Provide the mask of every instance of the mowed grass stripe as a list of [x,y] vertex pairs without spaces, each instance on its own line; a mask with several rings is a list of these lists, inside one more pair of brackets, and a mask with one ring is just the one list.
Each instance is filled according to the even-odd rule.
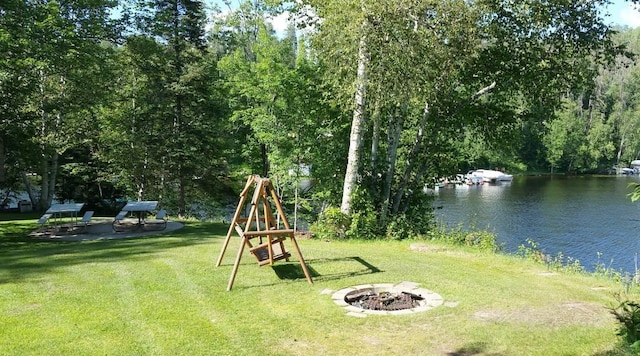
[[[298,240],[303,253],[314,274],[314,285],[307,284],[294,255],[290,264],[282,261],[273,266],[258,267],[254,258],[245,250],[232,292],[225,291],[241,239],[232,239],[221,267],[214,267],[227,227],[223,225],[186,221],[185,229],[151,237],[125,240],[61,243],[43,243],[15,236],[3,239],[0,231],[0,334],[1,354],[14,355],[68,354],[79,355],[265,355],[420,354],[526,354],[530,355],[581,354],[616,354],[616,324],[605,308],[614,304],[613,294],[623,288],[620,282],[595,276],[549,271],[545,266],[515,257],[481,253],[469,249],[422,241],[428,248],[423,252],[410,251],[411,241],[342,241]],[[356,318],[348,316],[323,291],[370,283],[396,283],[410,280],[443,296],[448,305],[410,316]],[[635,286],[630,292],[633,299],[639,295]]]

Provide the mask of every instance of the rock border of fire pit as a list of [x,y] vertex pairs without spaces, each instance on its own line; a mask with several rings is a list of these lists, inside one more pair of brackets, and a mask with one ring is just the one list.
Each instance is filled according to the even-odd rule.
[[[423,288],[419,288],[420,284],[412,282],[402,282],[397,284],[387,283],[358,285],[344,288],[333,293],[331,297],[335,304],[344,308],[348,316],[365,317],[368,315],[409,315],[430,310],[443,304],[443,298],[438,294],[432,291]],[[359,290],[364,290],[366,289],[373,289],[377,294],[384,291],[397,294],[406,292],[421,296],[423,300],[418,301],[418,306],[414,308],[390,311],[370,310],[357,307],[350,304],[345,301],[345,296],[349,293]]]

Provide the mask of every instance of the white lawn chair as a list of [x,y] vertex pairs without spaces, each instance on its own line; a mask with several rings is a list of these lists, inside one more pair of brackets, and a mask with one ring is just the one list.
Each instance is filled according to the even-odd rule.
[[128,212],[126,211],[120,211],[116,216],[113,221],[112,224],[112,228],[114,232],[120,232],[117,230],[117,226],[122,224],[122,220],[124,220],[127,215]]
[[46,230],[46,225],[53,214],[49,213],[47,213],[43,215],[38,219],[37,224],[41,226],[41,230]]
[[79,223],[81,225],[82,231],[84,231],[91,221],[94,211],[86,211]]

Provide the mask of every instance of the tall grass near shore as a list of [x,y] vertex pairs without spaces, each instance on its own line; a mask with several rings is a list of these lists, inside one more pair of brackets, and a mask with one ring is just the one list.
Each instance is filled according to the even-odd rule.
[[[228,226],[208,223],[186,222],[184,229],[143,238],[73,242],[35,241],[26,236],[35,226],[34,220],[0,222],[0,353],[10,355],[62,354],[85,355],[309,355],[382,354],[460,355],[481,354],[520,355],[623,355],[625,350],[619,343],[616,321],[608,309],[616,304],[615,294],[624,289],[617,281],[590,275],[553,272],[533,261],[431,241],[329,241],[299,238],[300,247],[315,280],[308,284],[296,259],[261,268],[246,251],[243,256],[232,292],[225,291],[239,244],[239,237],[232,240],[221,267],[214,267]],[[365,318],[350,316],[332,301],[329,292],[356,285],[413,281],[443,296],[444,305],[428,311],[404,316],[369,316]],[[627,295],[638,298],[638,289],[632,286]]]

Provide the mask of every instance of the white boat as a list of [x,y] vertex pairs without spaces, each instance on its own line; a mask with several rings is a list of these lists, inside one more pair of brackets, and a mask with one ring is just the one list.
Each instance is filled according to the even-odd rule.
[[498,171],[494,170],[482,169],[470,171],[467,174],[467,178],[473,179],[474,177],[478,177],[482,178],[484,182],[492,183],[503,182],[511,182],[513,179],[513,175],[508,174]]

